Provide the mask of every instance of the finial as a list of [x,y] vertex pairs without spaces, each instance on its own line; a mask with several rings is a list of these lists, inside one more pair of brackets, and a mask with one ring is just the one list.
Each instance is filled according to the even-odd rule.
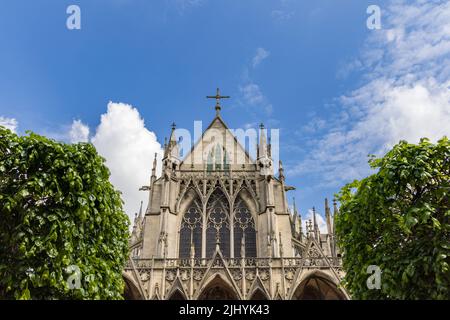
[[140,202],[139,217],[142,218],[142,211],[143,201]]
[[259,129],[264,129],[264,124],[262,122],[259,127],[261,128]]
[[294,212],[296,215],[297,211],[295,197],[293,197],[293,206]]
[[229,96],[222,96],[221,97],[219,88],[217,88],[215,96],[208,96],[205,98],[212,99],[216,99],[216,103],[215,108],[216,112],[216,116],[219,116],[220,114],[221,107],[220,104],[220,99],[226,99],[231,97]]
[[328,203],[328,198],[325,198],[325,215],[327,227],[328,234],[331,235],[332,233],[332,227],[331,216],[330,209]]
[[313,213],[313,218],[314,228],[316,229],[317,224],[316,217],[316,211],[314,205],[312,209]]
[[171,126],[173,131],[174,130],[176,129],[176,125],[174,121]]
[[[281,160],[279,160],[279,167],[278,169],[279,173],[279,177],[280,181],[284,182],[285,180],[283,165]],[[294,199],[295,201],[295,198]]]

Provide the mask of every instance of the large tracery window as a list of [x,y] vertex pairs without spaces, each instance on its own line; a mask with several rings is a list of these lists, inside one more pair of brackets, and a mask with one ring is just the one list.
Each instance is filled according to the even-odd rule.
[[230,245],[229,208],[228,201],[224,194],[220,190],[216,189],[211,195],[209,199],[206,211],[207,217],[206,242],[206,257],[208,258],[212,256],[217,242],[219,243],[222,254],[226,257],[230,257]]
[[180,231],[180,235],[179,258],[189,258],[191,255],[191,245],[193,244],[195,253],[195,257],[201,257],[202,237],[202,213],[201,206],[197,200],[195,199],[184,215],[181,225]]
[[234,257],[241,257],[245,254],[245,257],[256,257],[256,233],[255,224],[250,212],[242,199],[238,199],[234,207]]
[[217,144],[213,147],[212,147],[207,156],[207,170],[208,172],[217,171],[222,171],[220,170],[226,171],[230,170],[230,156],[226,150],[222,145],[218,144]]
[[[183,216],[180,231],[179,254],[179,258],[189,258],[191,255],[191,244],[193,244],[195,252],[195,257],[202,257],[202,244],[205,246],[206,258],[211,258],[215,251],[217,242],[224,257],[231,257],[231,240],[234,244],[233,257],[256,257],[256,229],[254,220],[248,208],[243,200],[239,198],[235,201],[232,218],[230,215],[230,208],[228,200],[221,190],[216,189],[211,195],[206,206],[206,212],[202,215],[202,206],[198,198],[194,200]],[[202,216],[205,220],[205,239],[202,243],[202,232],[203,222]]]

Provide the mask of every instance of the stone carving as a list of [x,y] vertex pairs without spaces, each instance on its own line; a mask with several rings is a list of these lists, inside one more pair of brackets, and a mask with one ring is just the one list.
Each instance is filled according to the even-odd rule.
[[176,277],[176,275],[174,271],[167,271],[166,274],[166,280],[170,282],[174,281]]
[[[280,161],[278,176],[274,171],[271,146],[263,125],[258,132],[256,159],[251,159],[237,139],[224,135],[230,131],[220,116],[220,97],[217,93],[216,116],[191,151],[180,157],[175,126],[164,148],[162,163],[162,177],[156,177],[157,162],[155,158],[149,186],[144,190],[149,192],[148,208],[136,216],[130,241],[130,257],[134,263],[128,261],[123,272],[132,279],[139,275],[141,284],[134,284],[128,281],[127,286],[144,286],[144,288],[129,288],[128,292],[141,292],[145,290],[154,290],[144,298],[161,298],[160,293],[170,288],[178,275],[184,286],[195,291],[188,294],[193,297],[233,297],[246,296],[244,292],[237,292],[244,283],[247,290],[258,274],[274,298],[284,299],[287,294],[286,289],[293,290],[296,274],[302,274],[303,270],[322,272],[322,277],[329,277],[336,285],[344,274],[334,231],[333,218],[326,200],[324,211],[328,235],[321,233],[317,225],[316,210],[312,210],[312,219],[308,221],[306,230],[296,207],[288,204],[287,192],[295,188],[286,185],[284,170]],[[233,286],[219,279],[214,278],[214,274],[228,277],[228,271],[234,282]],[[204,288],[203,282],[206,272],[213,277],[212,287]],[[333,215],[338,214],[337,203],[333,204]],[[208,289],[208,293],[197,291]],[[191,278],[194,283],[190,288]],[[283,283],[283,289],[278,286]]]
[[236,281],[238,281],[242,279],[242,272],[239,270],[233,270],[232,273],[233,279]]

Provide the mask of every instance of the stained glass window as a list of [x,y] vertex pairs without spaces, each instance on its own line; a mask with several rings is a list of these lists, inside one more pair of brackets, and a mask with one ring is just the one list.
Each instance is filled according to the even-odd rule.
[[222,168],[222,150],[220,145],[218,143],[215,148],[215,170],[221,170]]
[[191,243],[194,245],[195,257],[201,257],[202,235],[202,222],[201,207],[196,198],[192,203],[184,215],[181,225],[180,234],[179,257],[182,258],[190,258]]
[[220,249],[225,258],[230,256],[230,240],[229,217],[229,208],[227,199],[221,191],[217,189],[212,194],[209,199],[207,207],[207,219],[206,242],[206,257],[211,257],[214,253],[216,242],[219,241]]
[[212,150],[209,154],[208,152],[207,163],[207,171],[209,172],[213,171],[213,155]]
[[207,155],[207,161],[206,163],[208,172],[225,170],[226,171],[230,169],[230,157],[229,155],[223,146],[219,144],[217,144],[211,148]]
[[220,249],[224,257],[230,257],[230,241],[234,241],[234,257],[241,257],[244,249],[246,257],[256,257],[256,228],[254,220],[248,208],[242,199],[238,198],[234,207],[233,227],[234,237],[230,240],[230,209],[228,200],[221,190],[216,189],[209,198],[205,214],[202,214],[202,206],[199,199],[194,200],[184,215],[183,218],[180,231],[180,239],[179,254],[180,258],[190,258],[191,243],[194,243],[195,257],[201,257],[202,247],[202,227],[203,225],[202,216],[206,217],[206,238],[204,242],[206,247],[206,258],[211,258],[215,251],[216,243],[219,242]]
[[[245,257],[256,257],[256,232],[254,220],[250,212],[242,199],[239,198],[236,203],[234,209],[234,257],[241,257],[241,251],[245,248]],[[244,241],[244,248],[242,248],[242,244]]]
[[230,161],[228,153],[224,150],[223,162],[224,170],[227,171],[230,169]]

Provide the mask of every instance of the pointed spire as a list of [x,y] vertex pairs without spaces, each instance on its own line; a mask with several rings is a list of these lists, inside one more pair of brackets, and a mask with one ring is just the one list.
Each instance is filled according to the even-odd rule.
[[314,229],[318,229],[318,227],[316,217],[316,211],[314,205],[312,209],[313,213],[313,221]]
[[336,223],[336,219],[339,212],[337,205],[337,201],[334,197],[333,202],[333,234],[337,233],[336,232],[336,226],[335,228]]
[[302,240],[303,236],[302,220],[301,214],[297,214],[298,218],[299,228],[299,239]]
[[137,213],[136,211],[135,213],[134,220],[133,229],[136,229],[137,225],[137,220],[138,222],[137,217],[138,219]]
[[137,213],[135,213],[135,215],[132,229],[131,236],[129,242],[130,240],[130,244],[132,244],[136,241],[137,237]]
[[332,227],[331,216],[330,209],[328,204],[328,200],[329,199],[325,198],[325,215],[327,227],[328,234],[330,235],[332,232]]
[[320,239],[320,232],[317,222],[316,215],[316,211],[314,206],[313,209],[313,220],[314,234],[317,240],[319,241]]
[[[284,170],[282,163],[281,159],[280,161],[279,159],[279,179],[282,183],[283,182],[285,181]],[[295,207],[295,197],[294,199],[294,209]]]
[[293,208],[294,214],[298,215],[297,214],[297,211],[295,197],[293,197]]
[[[301,221],[301,217],[299,215],[297,210],[295,197],[293,197],[293,212],[296,219],[300,219]],[[301,228],[301,225],[300,226]]]
[[298,212],[297,209],[295,199],[295,197],[293,197],[293,211],[294,221],[293,219],[294,228],[296,235],[301,241],[302,238],[302,222],[301,217]]
[[168,153],[168,148],[167,137],[165,137],[164,140],[164,158],[167,157]]
[[168,144],[166,139],[165,142],[165,150],[164,157],[169,157],[169,156],[173,157],[177,159],[179,158],[179,151],[178,144],[176,136],[176,124],[172,122],[171,129],[171,133]]
[[262,122],[260,125],[260,135],[258,153],[258,157],[261,158],[266,157],[268,156],[267,152],[267,148],[266,131]]
[[172,131],[171,129],[170,143],[171,142],[176,142],[176,138],[174,133],[176,129],[176,125],[174,121],[171,126]]
[[154,156],[153,164],[152,169],[152,177],[155,177],[156,179],[156,175],[157,159],[157,153],[155,153]]
[[141,201],[140,206],[138,220],[139,218],[139,223],[141,221],[142,217],[142,213],[143,201]]

